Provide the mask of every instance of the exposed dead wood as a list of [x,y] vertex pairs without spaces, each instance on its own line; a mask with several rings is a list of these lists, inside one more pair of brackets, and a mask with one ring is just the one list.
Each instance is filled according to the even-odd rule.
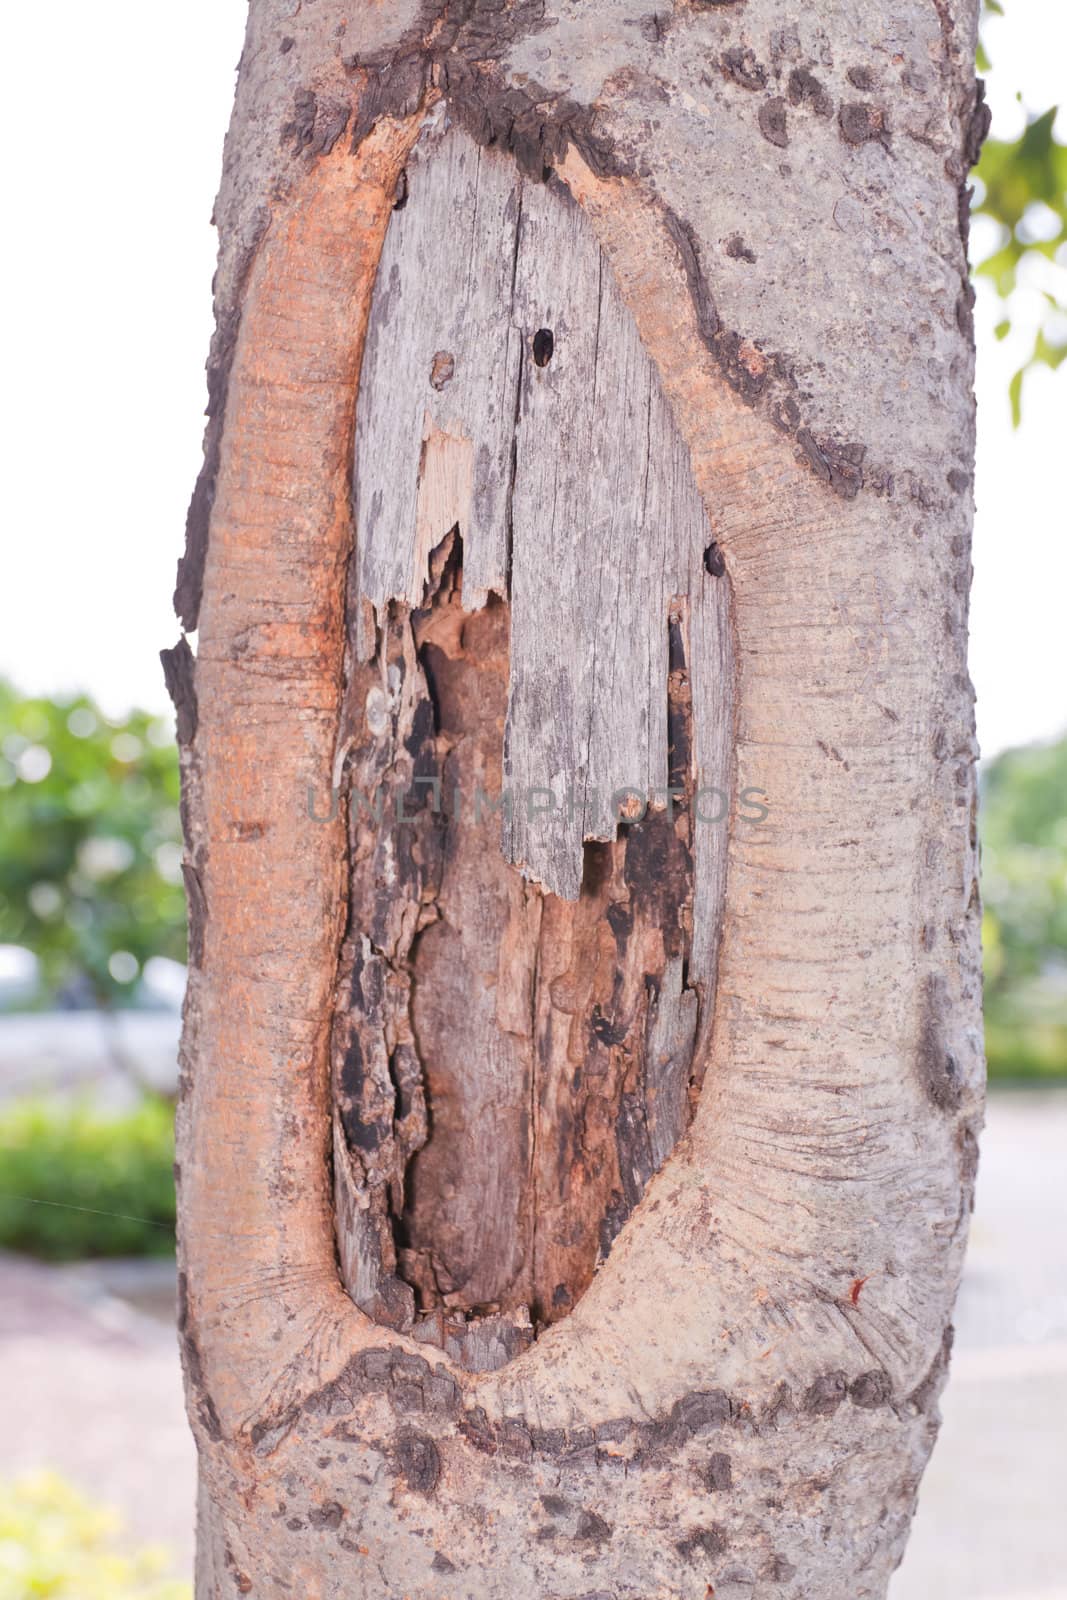
[[[349,703],[352,911],[338,985],[334,1038],[340,1252],[346,1284],[360,1306],[381,1321],[427,1337],[465,1350],[468,1366],[506,1353],[464,1316],[512,1318],[511,1352],[574,1306],[645,1188],[687,1126],[702,1067],[696,1049],[700,1013],[709,1014],[723,885],[727,807],[697,820],[701,767],[726,799],[731,763],[726,580],[704,561],[711,530],[658,382],[587,223],[562,189],[524,181],[510,161],[456,131],[429,130],[409,161],[407,199],[388,230],[371,311],[356,438],[357,547]],[[706,719],[698,752],[693,735],[694,692]]]

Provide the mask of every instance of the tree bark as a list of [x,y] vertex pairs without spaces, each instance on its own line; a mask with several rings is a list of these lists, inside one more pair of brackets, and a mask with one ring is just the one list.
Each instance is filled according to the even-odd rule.
[[400,0],[392,6],[253,0],[217,212],[221,240],[206,446],[175,600],[188,640],[164,654],[179,704],[191,935],[178,1133],[183,1364],[200,1461],[198,1600],[228,1595],[503,1597],[520,1590],[572,1600],[882,1596],[901,1554],[936,1425],[974,1179],[982,1096],[972,697],[965,665],[974,425],[966,177],[985,128],[974,76],[975,0],[846,0],[823,19],[761,0],[680,0],[657,13],[629,0]]

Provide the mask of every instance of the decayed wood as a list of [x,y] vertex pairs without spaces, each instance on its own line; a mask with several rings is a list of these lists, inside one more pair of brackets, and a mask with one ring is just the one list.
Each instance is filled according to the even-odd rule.
[[[416,1310],[516,1314],[522,1327],[555,1321],[575,1305],[628,1215],[688,1124],[700,1078],[697,1022],[712,1015],[732,769],[732,690],[727,577],[709,558],[711,529],[654,371],[587,223],[562,186],[524,180],[505,154],[479,148],[464,131],[430,124],[408,158],[403,205],[392,214],[372,301],[355,441],[356,570],[350,710],[353,873],[351,927],[339,977],[334,1080],[349,1151],[336,1166],[342,1275],[356,1302],[381,1320],[424,1336]],[[403,1129],[411,1096],[391,1069],[423,1075],[429,1111],[413,1142]],[[379,993],[393,993],[399,1008],[383,1029]],[[407,789],[415,819],[398,821],[397,796]],[[694,686],[702,721],[693,737]]]
[[[379,614],[394,598],[419,603],[430,549],[457,523],[464,541],[464,605],[474,611],[492,590],[513,602],[506,775],[515,802],[504,820],[504,851],[530,878],[567,899],[580,893],[583,842],[615,838],[612,795],[627,789],[661,807],[667,782],[667,618],[673,597],[689,597],[708,748],[699,755],[712,784],[729,785],[730,670],[724,584],[709,574],[702,559],[713,538],[683,442],[663,400],[661,386],[587,222],[562,185],[525,180],[505,154],[479,148],[464,131],[429,128],[408,159],[405,203],[391,218],[375,288],[357,419],[355,478],[359,592]],[[722,828],[705,842],[709,883],[725,853]],[[468,470],[442,468],[443,441]],[[373,642],[363,613],[359,645],[365,655]],[[709,925],[717,925],[720,898],[706,899]]]
[[356,1302],[379,1321],[443,1346],[472,1371],[486,1360],[498,1364],[528,1345],[533,1329],[568,1313],[689,1120],[698,1069],[693,1047],[702,995],[686,981],[694,921],[692,872],[695,784],[682,626],[676,623],[673,719],[679,758],[674,805],[626,826],[618,843],[587,847],[582,895],[570,903],[526,883],[499,850],[499,821],[508,676],[508,607],[495,598],[473,613],[461,604],[460,535],[454,529],[433,553],[421,608],[390,602],[372,661],[356,667],[349,685],[351,924],[341,955],[333,1035],[338,1236],[343,1279]]
[[[882,1600],[933,1438],[973,1181],[981,1094],[971,715],[965,661],[972,369],[959,194],[975,144],[972,0],[845,0],[830,18],[765,0],[649,14],[644,0],[559,5],[347,6],[254,0],[218,213],[222,232],[211,439],[182,593],[191,618],[206,537],[207,566],[185,769],[189,863],[202,932],[187,1007],[180,1128],[184,1363],[201,1469],[198,1593],[501,1600],[524,1588],[553,1596],[728,1596],[730,1600]],[[733,826],[714,1015],[699,1024],[709,1069],[692,1124],[642,1197],[574,1310],[510,1361],[514,1323],[474,1323],[486,1348],[468,1372],[457,1311],[439,1307],[437,1339],[421,1343],[362,1314],[336,1280],[328,1051],[343,923],[344,812],[325,822],[334,766],[353,725],[341,702],[353,403],[378,254],[423,113],[439,106],[536,177],[550,166],[582,207],[662,385],[732,587],[738,783],[765,791],[771,810],[762,827]],[[429,435],[423,528],[467,494],[460,432]],[[501,1015],[513,1030],[536,990],[525,980],[502,990]],[[500,950],[526,953],[537,923],[530,900]],[[619,845],[588,843],[604,893]],[[689,687],[700,745],[700,673],[694,647]],[[554,899],[552,911],[581,920],[583,902]],[[683,697],[668,653],[668,708]],[[686,1039],[681,1011],[661,1036]]]

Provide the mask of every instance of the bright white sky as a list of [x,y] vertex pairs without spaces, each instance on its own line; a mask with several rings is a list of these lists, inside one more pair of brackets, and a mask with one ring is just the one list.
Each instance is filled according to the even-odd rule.
[[[15,7],[5,23],[6,58],[17,65],[5,83],[8,248],[2,269],[7,278],[8,532],[0,574],[0,672],[31,693],[86,688],[114,715],[134,704],[166,708],[157,651],[179,636],[169,604],[189,493],[199,464],[215,238],[209,219],[243,31],[244,0],[184,0],[178,7],[114,0],[103,6],[60,0],[53,4]],[[1067,725],[1064,606],[1067,593],[1067,367],[1030,378],[1021,433],[1012,433],[1005,391],[1039,304],[1037,284],[1017,297],[1021,334],[998,346],[990,333],[1000,313],[989,295],[980,298],[980,434],[972,653],[983,752],[1058,733]],[[1008,18],[990,23],[994,130],[1007,138],[1022,125],[1016,90],[1035,111],[1067,99],[1067,7],[1044,0],[1006,0]]]

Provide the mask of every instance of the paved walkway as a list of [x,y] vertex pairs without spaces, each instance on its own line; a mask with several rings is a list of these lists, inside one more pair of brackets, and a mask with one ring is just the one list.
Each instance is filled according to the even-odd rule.
[[[966,1280],[959,1305],[953,1375],[943,1401],[944,1427],[923,1487],[914,1535],[889,1600],[1067,1600],[1067,1091],[999,1094],[991,1101]],[[54,1466],[95,1498],[119,1506],[134,1536],[170,1545],[179,1571],[191,1570],[194,1458],[184,1416],[169,1293],[139,1279],[134,1310],[131,1287],[113,1267],[102,1274],[115,1297],[101,1296],[101,1274],[91,1269],[51,1269],[0,1256],[0,1415],[3,1419],[5,1471]]]
[[990,1101],[965,1278],[957,1308],[957,1335],[950,1380],[942,1401],[943,1429],[921,1488],[919,1510],[905,1559],[890,1591],[890,1600],[1067,1600],[1067,1090],[996,1092]]
[[174,1326],[91,1289],[92,1281],[78,1270],[51,1269],[8,1255],[0,1255],[0,1409],[5,1477],[45,1467],[56,1470],[94,1500],[119,1508],[130,1537],[138,1543],[162,1543],[172,1551],[176,1573],[184,1576],[192,1571],[195,1453],[185,1416]]

